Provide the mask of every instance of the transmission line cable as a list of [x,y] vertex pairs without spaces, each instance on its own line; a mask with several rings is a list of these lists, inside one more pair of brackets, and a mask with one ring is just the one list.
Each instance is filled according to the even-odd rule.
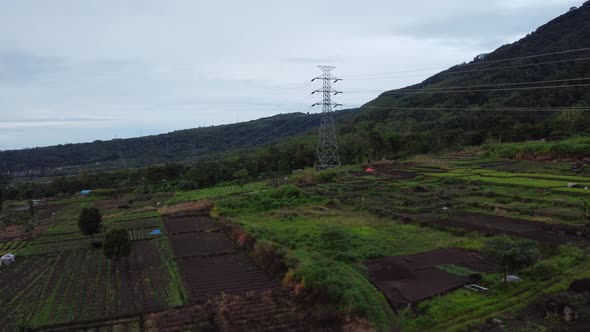
[[[535,58],[552,55],[556,55],[563,54],[586,51],[590,51],[590,47],[585,47],[587,48],[582,48],[566,50],[548,53],[534,54],[526,56],[500,59],[485,61],[474,61],[474,62],[457,65],[462,67],[503,62],[510,61]],[[394,74],[407,73],[449,68],[450,67],[444,67],[434,67],[418,69],[388,72],[365,74],[352,75],[346,76],[342,76],[343,79],[354,78],[359,78],[369,76],[377,76]]]

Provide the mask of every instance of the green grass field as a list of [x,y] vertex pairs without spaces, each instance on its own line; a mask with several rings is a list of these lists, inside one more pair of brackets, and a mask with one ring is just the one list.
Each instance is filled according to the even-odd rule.
[[227,185],[211,187],[192,191],[178,192],[170,199],[166,203],[172,204],[212,198],[216,198],[258,190],[262,189],[266,186],[266,182],[254,182],[241,185]]

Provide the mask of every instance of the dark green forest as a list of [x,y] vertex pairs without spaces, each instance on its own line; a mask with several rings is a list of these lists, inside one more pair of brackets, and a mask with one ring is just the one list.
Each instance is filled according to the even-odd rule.
[[[289,113],[240,123],[183,130],[158,135],[126,139],[117,139],[105,141],[95,141],[90,143],[70,144],[19,150],[0,151],[0,174],[29,172],[37,176],[72,173],[77,173],[79,166],[84,166],[88,169],[105,170],[123,168],[134,168],[169,162],[192,161],[208,158],[215,158],[221,154],[239,149],[251,148],[265,145],[283,138],[303,133],[317,126],[319,119],[319,114]],[[337,119],[348,115],[351,111],[342,111],[337,113]]]

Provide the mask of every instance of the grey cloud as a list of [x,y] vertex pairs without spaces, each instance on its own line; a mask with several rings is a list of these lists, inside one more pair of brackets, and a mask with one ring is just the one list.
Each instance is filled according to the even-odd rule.
[[0,51],[0,84],[12,84],[22,82],[26,82],[46,74],[57,71],[65,65],[66,61],[64,58],[51,56],[41,56],[23,52],[11,51]]

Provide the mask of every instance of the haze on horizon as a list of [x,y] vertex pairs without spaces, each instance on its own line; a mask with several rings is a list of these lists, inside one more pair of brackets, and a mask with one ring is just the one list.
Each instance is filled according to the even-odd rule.
[[[24,0],[18,1],[0,0],[0,150],[156,134],[181,129],[251,120],[280,113],[318,111],[308,107],[317,99],[309,93],[316,87],[308,81],[319,74],[316,64],[335,65],[334,75],[344,77],[362,74],[448,67],[521,38],[549,20],[584,2],[580,0],[501,0],[474,4],[468,0],[399,2],[385,1],[298,1],[296,5],[273,1],[153,1],[80,1],[70,0],[36,1]],[[337,83],[342,91],[388,90],[416,83],[440,70],[432,69],[387,79],[347,80]],[[338,94],[338,102],[355,108],[377,96],[377,92]]]

